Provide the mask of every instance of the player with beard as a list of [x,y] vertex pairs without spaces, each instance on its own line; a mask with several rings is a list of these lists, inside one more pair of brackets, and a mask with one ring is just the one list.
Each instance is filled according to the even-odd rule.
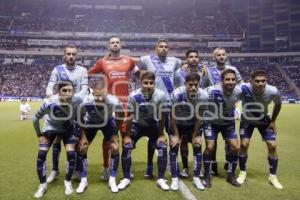
[[[167,94],[168,101],[170,101],[171,94],[174,89],[174,79],[175,71],[181,67],[182,63],[180,59],[174,57],[168,56],[169,50],[169,46],[168,41],[164,39],[159,39],[155,47],[156,55],[151,55],[143,56],[139,59],[139,63],[138,65],[141,70],[146,70],[151,71],[155,73],[155,87],[161,90]],[[155,147],[151,145],[148,140],[148,146],[147,167],[145,177],[149,178],[153,178],[153,158]],[[166,130],[170,136],[170,117],[167,113],[166,124]]]
[[[265,141],[267,145],[268,152],[269,174],[268,180],[275,188],[279,189],[283,189],[283,187],[278,180],[276,174],[278,163],[278,158],[276,148],[277,147],[276,140],[277,131],[276,128],[276,120],[280,112],[281,108],[281,96],[277,88],[274,86],[267,84],[267,75],[265,71],[261,70],[258,70],[251,73],[251,78],[250,83],[243,84],[241,85],[242,93],[242,98],[243,110],[242,119],[240,125],[240,136],[241,140],[240,149],[239,161],[240,165],[240,172],[239,176],[236,180],[241,184],[245,183],[246,177],[246,164],[248,157],[248,150],[250,142],[254,129],[254,127],[258,129],[262,137],[263,141]],[[271,118],[268,114],[268,105],[273,101],[274,104],[273,110]]]
[[[68,44],[64,49],[64,64],[59,65],[54,68],[51,75],[46,91],[46,97],[50,97],[55,94],[55,85],[60,81],[71,81],[74,86],[74,92],[83,98],[87,93],[88,85],[87,70],[83,67],[76,64],[77,48],[74,44]],[[61,150],[61,140],[58,136],[53,143],[52,160],[53,167],[51,172],[48,178],[47,177],[47,182],[50,183],[54,181],[59,174],[59,157]]]
[[174,134],[170,136],[170,143],[171,141],[170,150],[170,160],[172,180],[171,186],[170,186],[172,190],[179,190],[178,173],[177,157],[178,151],[178,146],[184,139],[187,144],[188,142],[192,143],[193,149],[193,167],[194,165],[193,183],[197,189],[204,190],[204,187],[199,177],[201,168],[202,158],[201,145],[202,137],[202,133],[203,129],[201,129],[202,117],[203,112],[206,108],[205,104],[208,100],[208,96],[207,92],[199,87],[200,83],[200,75],[194,72],[188,73],[185,78],[185,85],[175,89],[172,94],[172,106],[171,123],[173,130]]
[[[186,52],[186,66],[176,70],[175,72],[174,81],[175,88],[182,87],[185,83],[185,78],[189,73],[194,72],[198,73],[201,77],[202,71],[202,66],[199,62],[199,54],[197,50],[191,49]],[[187,178],[189,177],[188,156],[189,153],[188,148],[188,141],[184,134],[181,138],[180,148],[180,152],[182,160],[182,164],[183,168],[182,169],[179,173],[180,178]]]
[[[237,84],[238,83],[242,83],[243,81],[240,73],[236,67],[226,64],[228,60],[228,56],[225,49],[223,48],[216,48],[213,52],[213,59],[216,63],[216,65],[208,67],[203,69],[205,76],[203,76],[201,86],[204,88],[211,86],[213,86],[221,82],[221,74],[223,70],[227,69],[231,69],[235,71]],[[218,175],[218,167],[216,159],[217,147],[217,139],[216,137],[215,150],[212,157],[211,170],[212,175]],[[227,145],[225,142],[225,152],[226,162],[224,166],[224,167],[227,171],[227,153],[229,150]]]
[[238,158],[239,148],[235,126],[234,111],[236,102],[241,99],[241,89],[238,87],[236,87],[236,77],[234,69],[224,69],[221,74],[221,84],[207,88],[209,96],[209,104],[208,109],[205,113],[204,121],[204,130],[206,142],[206,146],[205,150],[203,154],[204,170],[204,178],[203,183],[207,188],[211,188],[210,175],[210,165],[214,149],[216,139],[219,132],[221,132],[224,140],[228,143],[230,151],[228,153],[228,160],[227,181],[231,184],[236,187],[240,187],[241,186],[237,181],[235,177],[235,171],[237,164]]
[[[125,112],[125,118],[127,115],[127,98],[129,94],[129,76],[130,72],[136,74],[138,77],[139,73],[139,68],[135,65],[135,61],[130,57],[125,55],[121,55],[121,42],[120,38],[116,36],[111,36],[108,41],[108,48],[109,52],[107,56],[100,58],[88,72],[89,75],[96,74],[100,73],[106,76],[108,83],[108,92],[113,95],[117,97],[121,102],[123,104],[123,108]],[[110,146],[110,142],[104,138],[102,147],[103,149],[103,168],[101,178],[103,180],[108,180],[109,176],[109,166]],[[126,125],[124,122],[121,127],[120,132],[122,137],[126,134]]]

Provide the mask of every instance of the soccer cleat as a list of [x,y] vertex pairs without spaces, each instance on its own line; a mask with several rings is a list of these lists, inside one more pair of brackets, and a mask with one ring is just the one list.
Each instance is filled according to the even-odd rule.
[[44,184],[40,184],[38,190],[37,191],[34,195],[35,198],[40,198],[44,195],[47,190],[47,183],[42,183]]
[[218,176],[218,163],[216,161],[212,161],[211,164],[211,175],[216,176]]
[[110,175],[109,168],[104,168],[102,169],[102,173],[100,177],[100,178],[102,181],[106,181],[109,180]]
[[240,171],[238,178],[236,179],[238,183],[242,185],[242,183],[243,185],[246,179],[246,175],[247,175],[246,171]]
[[125,178],[121,180],[117,187],[118,187],[119,190],[123,190],[124,189],[128,186],[130,185],[131,181],[130,179]]
[[278,180],[276,175],[270,174],[268,179],[269,183],[273,185],[275,188],[279,189],[283,189],[283,187],[279,181]]
[[183,168],[181,172],[179,172],[180,179],[181,178],[189,178],[190,177],[188,168],[184,168],[184,170]]
[[202,180],[203,185],[207,188],[211,188],[212,184],[211,186],[211,182],[210,177],[205,177],[207,178],[204,178],[203,182]]
[[148,165],[146,171],[144,175],[144,177],[149,179],[153,178],[153,166],[149,165]]
[[227,176],[226,181],[232,185],[236,187],[241,187],[241,184],[238,182],[237,181],[235,177],[233,176]]
[[111,190],[111,192],[116,193],[119,191],[116,183],[116,177],[114,177],[110,176],[108,181],[108,185]]
[[81,175],[80,171],[76,170],[75,172],[74,170],[74,175],[76,180],[80,182],[81,180]]
[[58,176],[60,174],[59,171],[52,170],[50,174],[47,179],[47,183],[52,183]]
[[172,181],[170,187],[173,191],[175,191],[179,190],[179,182],[178,178],[172,178]]
[[76,193],[80,194],[84,192],[87,188],[88,186],[87,178],[85,177],[86,178],[82,178],[78,187],[76,190]]
[[158,184],[156,185],[162,189],[162,190],[167,191],[170,189],[168,185],[167,185],[165,180],[161,178],[162,179],[158,179],[156,183]]
[[64,180],[65,191],[65,195],[71,195],[73,192],[72,184],[71,181],[68,181]]
[[206,189],[205,188],[205,187],[202,183],[200,178],[198,177],[193,177],[193,183],[197,189],[202,190]]

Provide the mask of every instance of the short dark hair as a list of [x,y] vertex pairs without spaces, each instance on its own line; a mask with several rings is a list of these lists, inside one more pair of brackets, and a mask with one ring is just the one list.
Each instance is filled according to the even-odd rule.
[[155,82],[155,73],[151,71],[142,71],[140,78],[141,82],[142,81],[145,79],[154,80]]
[[200,82],[200,80],[201,78],[199,74],[195,72],[190,72],[192,73],[188,73],[185,78],[185,83],[192,81],[195,81]]
[[117,36],[117,35],[113,35],[109,37],[108,40],[109,41],[113,38],[117,38],[121,40],[120,37]]
[[66,49],[69,48],[73,48],[77,49],[77,46],[75,44],[69,43],[71,44],[67,44],[64,48],[64,53],[66,53]]
[[168,43],[167,39],[163,38],[161,38],[157,41],[156,45],[158,45],[163,42],[168,44]]
[[235,75],[236,78],[236,74],[235,70],[228,68],[226,69],[224,69],[221,73],[221,80],[224,80],[225,75],[231,73]]
[[189,55],[191,53],[197,53],[195,54],[199,55],[198,51],[194,49],[191,49],[185,52],[187,53],[185,54],[186,56],[187,59]]
[[267,74],[265,70],[254,70],[256,71],[252,71],[250,76],[251,78],[251,80],[257,77],[258,76],[262,76],[267,77]]
[[66,81],[60,81],[57,83],[58,87],[58,91],[60,91],[61,88],[67,86],[72,86],[74,88],[73,82],[69,80],[64,80]]

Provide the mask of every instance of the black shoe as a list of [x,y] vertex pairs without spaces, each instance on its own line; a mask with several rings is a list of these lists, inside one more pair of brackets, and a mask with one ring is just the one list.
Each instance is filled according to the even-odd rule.
[[218,176],[218,163],[216,162],[212,162],[211,165],[211,175],[216,176]]
[[224,166],[224,170],[226,170],[227,172],[228,168],[228,162],[225,162]]
[[202,184],[207,188],[211,188],[211,184],[210,177],[206,177],[208,178],[204,178],[202,181]]
[[236,187],[241,187],[241,184],[237,182],[236,178],[233,176],[227,176],[227,177],[226,181],[232,185]]

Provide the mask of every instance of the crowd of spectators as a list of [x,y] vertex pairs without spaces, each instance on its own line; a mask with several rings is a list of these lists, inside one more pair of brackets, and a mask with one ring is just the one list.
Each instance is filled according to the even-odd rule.
[[283,68],[289,76],[290,79],[295,83],[298,88],[300,88],[300,69],[299,65],[297,66],[283,66]]
[[154,12],[149,9],[131,10],[111,9],[103,10],[89,9],[91,10],[84,9],[63,7],[56,7],[51,10],[50,9],[42,8],[37,11],[29,7],[26,9],[15,6],[12,13],[3,12],[0,18],[0,30],[6,30],[12,32],[18,32],[32,31],[36,32],[47,31],[76,32],[106,32],[121,33],[125,32],[134,33],[189,33],[207,35],[221,35],[221,36],[241,34],[242,32],[240,27],[230,14],[223,12],[216,12],[216,8],[212,7],[204,12],[199,12],[197,8],[183,13],[179,13],[175,10],[170,9],[159,12]]
[[[50,74],[54,66],[60,63],[61,59],[56,58],[56,60],[51,57],[47,57],[43,58],[36,59],[32,64],[13,63],[15,64],[0,64],[0,92],[2,96],[35,97],[45,97],[46,86],[50,76]],[[289,87],[288,83],[284,80],[283,76],[277,69],[274,65],[266,63],[262,64],[253,63],[245,62],[234,62],[230,63],[236,66],[242,74],[243,78],[246,82],[249,81],[251,71],[258,69],[263,69],[267,71],[268,77],[268,83],[277,87],[280,91],[284,99],[293,98],[297,98],[293,90]],[[284,67],[284,68],[291,79],[300,87],[300,67]],[[96,61],[92,57],[91,60]],[[84,67],[88,68],[91,66],[86,66]]]

